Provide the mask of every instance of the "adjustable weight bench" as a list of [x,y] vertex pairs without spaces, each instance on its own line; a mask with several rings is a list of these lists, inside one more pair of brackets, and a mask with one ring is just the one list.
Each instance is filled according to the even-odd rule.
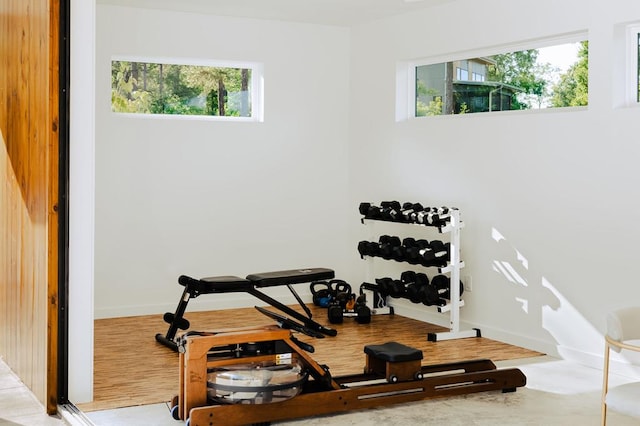
[[[322,325],[313,320],[311,313],[295,291],[291,284],[312,282],[312,281],[333,279],[335,275],[334,270],[323,268],[300,269],[251,274],[244,279],[236,276],[219,276],[196,279],[182,274],[178,279],[178,283],[185,287],[175,313],[166,312],[162,318],[170,325],[165,335],[158,333],[155,337],[158,342],[178,352],[178,346],[175,338],[178,330],[187,330],[191,324],[184,316],[189,300],[203,294],[232,293],[245,292],[257,298],[301,322],[309,331],[309,335],[314,333],[320,337],[324,337],[324,335],[335,336],[337,331]],[[262,292],[259,288],[286,285],[307,314],[306,316]]]

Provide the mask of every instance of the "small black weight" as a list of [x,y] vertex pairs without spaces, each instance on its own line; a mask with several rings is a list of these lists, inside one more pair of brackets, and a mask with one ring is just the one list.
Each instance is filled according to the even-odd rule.
[[357,314],[356,318],[356,322],[360,324],[367,324],[371,322],[371,311],[369,307],[364,303],[360,303],[356,302],[355,313]]
[[369,210],[371,207],[371,203],[365,202],[363,202],[359,204],[359,213],[364,216],[366,217],[368,214]]
[[339,324],[343,322],[343,309],[337,301],[330,303],[327,311],[328,319],[331,324]]
[[334,280],[330,280],[328,284],[333,295],[336,295],[340,293],[345,293],[350,294],[352,293],[352,289],[350,285],[346,281],[338,279],[332,279]]
[[[433,286],[437,289],[439,297],[445,299],[450,300],[451,297],[450,292],[450,277],[443,275],[438,275],[433,278],[431,282]],[[461,280],[459,283],[459,295],[462,296],[464,289],[464,285]]]
[[330,301],[332,297],[331,288],[327,281],[315,281],[310,284],[310,290],[312,294],[312,299],[315,306],[323,307],[324,308],[328,307]]
[[394,247],[399,247],[402,243],[399,237],[395,236],[383,235],[379,237],[379,252],[381,257],[387,260],[391,260],[393,257],[393,253]]
[[405,296],[413,303],[421,303],[423,298],[424,289],[422,288],[429,284],[429,281],[427,275],[423,273],[416,273],[412,271],[405,271],[401,276],[404,281],[407,282]]

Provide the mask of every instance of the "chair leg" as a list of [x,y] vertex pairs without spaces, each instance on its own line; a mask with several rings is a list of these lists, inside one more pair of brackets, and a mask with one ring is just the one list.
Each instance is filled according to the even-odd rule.
[[606,426],[606,420],[607,410],[606,401],[606,397],[608,390],[608,385],[609,363],[609,355],[610,350],[609,343],[605,341],[605,352],[604,356],[603,377],[603,382],[601,400],[601,425]]

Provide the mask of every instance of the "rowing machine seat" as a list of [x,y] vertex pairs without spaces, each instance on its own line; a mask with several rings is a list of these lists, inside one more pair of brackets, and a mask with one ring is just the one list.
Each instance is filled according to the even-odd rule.
[[366,361],[365,372],[382,376],[384,376],[388,382],[393,383],[401,381],[421,380],[423,377],[421,370],[421,361],[423,357],[422,351],[396,342],[388,342],[381,345],[368,345],[364,347],[364,351],[367,355]]
[[390,362],[399,362],[419,360],[423,360],[423,354],[421,350],[417,349],[395,342],[389,342],[379,345],[366,345],[364,348],[364,352],[374,358]]

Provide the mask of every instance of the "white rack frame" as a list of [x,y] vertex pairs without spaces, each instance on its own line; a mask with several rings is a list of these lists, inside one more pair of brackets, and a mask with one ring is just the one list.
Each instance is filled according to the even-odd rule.
[[439,313],[449,311],[450,317],[449,332],[428,333],[428,341],[438,341],[474,337],[480,337],[480,329],[474,329],[463,331],[460,330],[460,308],[464,305],[464,301],[460,299],[460,271],[464,266],[464,262],[461,261],[460,250],[460,231],[464,226],[460,219],[460,213],[458,209],[450,209],[450,224],[439,229],[441,233],[450,232],[450,264],[446,267],[440,269],[440,272],[450,272],[450,304],[443,307],[438,308]]
[[[449,211],[450,216],[449,223],[444,226],[436,227],[440,233],[450,233],[450,255],[449,264],[445,267],[438,268],[439,273],[450,273],[450,303],[444,306],[440,306],[436,309],[441,313],[449,312],[449,331],[445,332],[432,333],[428,333],[427,338],[430,342],[475,337],[481,337],[481,333],[479,329],[475,328],[468,330],[460,331],[460,308],[464,306],[464,302],[460,297],[460,281],[461,277],[460,270],[464,267],[464,263],[461,259],[460,250],[460,230],[465,226],[461,220],[459,210],[452,207]],[[363,219],[361,223],[365,224],[367,220],[377,221],[374,219]],[[369,267],[370,276],[373,276],[371,263]],[[417,225],[430,227],[427,225],[415,224]],[[390,222],[395,223],[403,224],[401,222]]]

